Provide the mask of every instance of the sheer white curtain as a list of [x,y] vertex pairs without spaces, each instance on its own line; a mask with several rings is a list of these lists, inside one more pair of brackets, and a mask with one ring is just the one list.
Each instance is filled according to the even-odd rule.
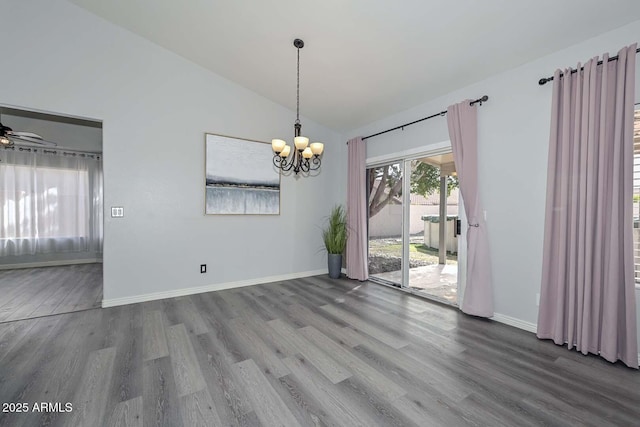
[[59,252],[102,252],[102,165],[100,156],[76,153],[69,153],[59,150],[30,149],[14,147],[0,151],[0,256],[17,256]]

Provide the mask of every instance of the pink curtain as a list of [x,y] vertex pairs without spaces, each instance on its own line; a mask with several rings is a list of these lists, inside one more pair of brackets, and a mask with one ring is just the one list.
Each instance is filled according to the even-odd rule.
[[537,333],[538,337],[588,353],[599,354],[608,361],[622,360],[629,367],[638,368],[634,280],[633,231],[633,133],[635,82],[635,44],[619,51],[618,60],[609,62],[607,54],[603,58],[603,65],[597,65],[598,57],[585,63],[584,70],[572,74],[570,68],[561,76],[558,69],[554,76],[548,174],[542,281]]
[[367,246],[367,210],[366,187],[366,145],[360,136],[348,141],[348,177],[347,198],[347,217],[348,237],[346,251],[346,273],[349,278],[362,281],[368,279]]
[[483,317],[492,317],[494,313],[493,302],[493,293],[491,279],[491,269],[487,234],[482,207],[478,191],[477,120],[477,109],[470,104],[469,100],[447,107],[447,121],[454,159],[468,223],[467,234],[467,280],[463,300],[460,307],[463,312],[472,315]]

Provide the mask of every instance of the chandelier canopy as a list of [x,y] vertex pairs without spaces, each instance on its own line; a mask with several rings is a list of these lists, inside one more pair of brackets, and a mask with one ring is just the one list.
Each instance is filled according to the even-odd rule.
[[297,50],[297,101],[296,120],[294,124],[294,141],[293,148],[282,139],[272,139],[272,148],[274,152],[273,162],[275,166],[285,172],[293,170],[296,175],[301,172],[307,174],[311,171],[319,169],[321,164],[321,158],[324,148],[323,142],[314,142],[309,145],[309,138],[301,135],[301,130],[302,126],[299,119],[300,93],[300,49],[304,47],[304,42],[300,39],[295,39],[293,43]]

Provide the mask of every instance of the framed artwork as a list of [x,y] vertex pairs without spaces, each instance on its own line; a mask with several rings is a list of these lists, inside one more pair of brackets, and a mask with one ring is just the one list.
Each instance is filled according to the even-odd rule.
[[205,214],[223,215],[235,214],[244,215],[280,215],[280,173],[273,165],[272,161],[273,155],[272,149],[269,143],[207,133],[205,139]]

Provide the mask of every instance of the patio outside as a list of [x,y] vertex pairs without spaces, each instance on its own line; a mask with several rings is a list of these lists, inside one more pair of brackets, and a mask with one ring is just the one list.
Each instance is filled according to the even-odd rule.
[[[439,264],[438,250],[424,245],[424,234],[411,236],[410,244],[409,288],[427,293],[429,296],[441,299],[450,304],[457,304],[457,254],[448,252],[446,264]],[[370,274],[380,279],[398,284],[402,284],[401,257],[396,254],[401,253],[401,239],[396,238],[369,239],[369,268]]]

